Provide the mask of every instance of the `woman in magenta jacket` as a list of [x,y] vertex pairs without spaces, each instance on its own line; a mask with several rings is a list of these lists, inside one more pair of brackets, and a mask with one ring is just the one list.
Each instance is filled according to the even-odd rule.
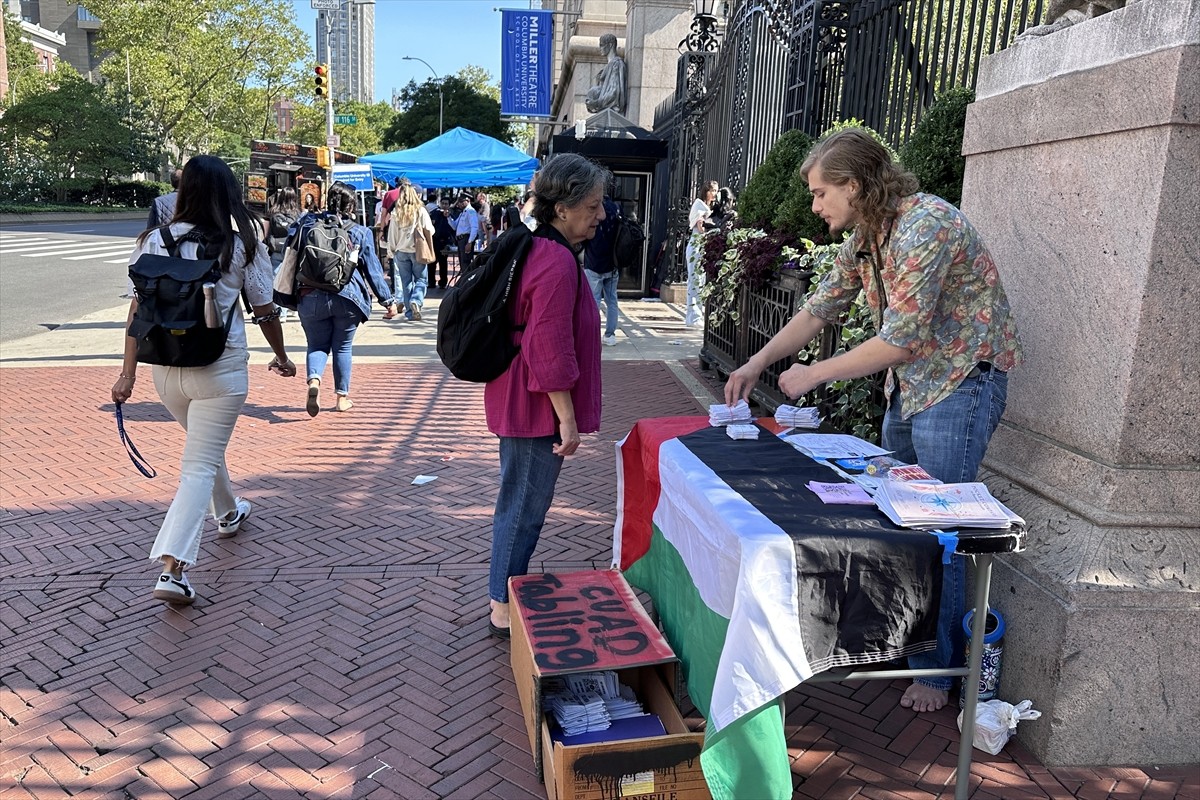
[[485,387],[485,409],[489,430],[499,437],[500,487],[494,515],[489,587],[491,604],[489,629],[495,636],[508,637],[510,621],[507,582],[510,576],[525,574],[546,517],[563,460],[577,451],[581,434],[599,430],[601,406],[599,312],[580,266],[578,253],[604,218],[603,195],[610,176],[607,170],[574,153],[553,156],[537,174],[534,213],[538,225],[509,309],[516,327],[525,326],[519,337],[521,349],[505,373]]

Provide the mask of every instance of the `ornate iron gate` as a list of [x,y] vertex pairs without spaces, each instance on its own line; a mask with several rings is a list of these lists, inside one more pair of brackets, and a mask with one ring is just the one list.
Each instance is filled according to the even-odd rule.
[[899,147],[938,93],[953,86],[974,86],[981,58],[1006,46],[1042,15],[1043,0],[731,0],[725,22],[699,19],[681,46],[675,96],[657,109],[654,131],[669,140],[668,179],[659,182],[667,210],[668,280],[677,281],[684,277],[683,243],[687,233],[687,212],[702,182],[711,179],[740,192],[783,130],[800,129],[815,137],[839,120],[857,118]]

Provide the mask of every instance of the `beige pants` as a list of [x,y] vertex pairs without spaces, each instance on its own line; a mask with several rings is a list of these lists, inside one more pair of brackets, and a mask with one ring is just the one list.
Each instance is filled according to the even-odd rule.
[[206,512],[220,518],[235,510],[236,500],[225,463],[225,452],[248,392],[248,352],[230,349],[216,362],[208,366],[191,368],[153,366],[154,384],[165,407],[187,432],[181,464],[179,486],[148,557],[156,561],[166,554],[191,566],[197,562]]

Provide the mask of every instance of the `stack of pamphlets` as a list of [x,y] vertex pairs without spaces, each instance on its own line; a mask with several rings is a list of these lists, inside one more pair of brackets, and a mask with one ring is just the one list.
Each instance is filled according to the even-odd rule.
[[711,426],[718,427],[733,424],[753,423],[753,418],[748,404],[744,399],[731,406],[724,404],[712,404],[709,408],[709,421]]
[[559,678],[547,679],[544,689],[544,704],[565,734],[571,735],[607,729],[613,720],[645,715],[642,707],[632,690],[619,682],[617,674],[611,670],[570,674]]
[[757,440],[759,435],[759,426],[752,424],[731,424],[724,427],[729,438],[736,440]]
[[943,484],[882,480],[875,494],[875,503],[891,521],[901,527],[919,529],[946,529],[960,527],[996,529],[1007,528],[1014,522],[1023,523],[1021,519],[993,497],[983,483]]
[[820,426],[820,416],[816,407],[797,407],[785,404],[778,407],[774,415],[775,421],[783,428],[806,428],[815,429]]
[[863,458],[880,455],[886,455],[888,451],[855,436],[844,434],[831,434],[806,433],[787,436],[783,439],[801,452],[816,460],[855,458]]

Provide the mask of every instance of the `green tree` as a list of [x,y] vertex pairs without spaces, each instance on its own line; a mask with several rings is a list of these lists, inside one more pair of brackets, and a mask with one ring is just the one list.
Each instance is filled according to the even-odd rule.
[[[396,113],[389,104],[382,102],[369,104],[358,101],[335,102],[334,109],[335,115],[353,115],[357,121],[351,125],[335,124],[334,131],[341,139],[340,150],[358,155],[377,153],[384,149],[384,137]],[[292,114],[293,126],[283,140],[313,146],[324,145],[326,133],[326,111],[323,103],[296,104]]]
[[123,104],[105,96],[103,89],[88,82],[68,65],[55,71],[51,90],[24,97],[8,109],[0,121],[0,137],[14,143],[9,156],[38,166],[42,181],[55,192],[59,201],[64,201],[68,190],[100,181],[102,188],[101,203],[106,202],[108,186],[116,176],[152,168],[158,155],[146,136],[130,125]]
[[4,101],[4,106],[8,106],[18,101],[27,94],[46,90],[47,78],[41,70],[36,54],[32,46],[21,38],[20,20],[8,12],[7,6],[3,7],[5,49],[8,62],[9,92]]
[[918,178],[922,191],[937,195],[957,206],[960,202],[965,168],[965,157],[961,154],[967,106],[975,100],[974,91],[966,87],[955,87],[943,93],[925,113],[900,152],[900,162]]
[[[442,91],[444,102],[444,131],[459,126],[510,143],[516,141],[522,132],[500,119],[499,88],[488,71],[470,64],[455,75],[446,76],[443,80]],[[383,144],[385,149],[410,148],[436,137],[438,133],[439,111],[439,82],[429,79],[419,85],[413,80],[400,93],[401,110],[395,117],[385,134]]]
[[[305,34],[295,25],[293,5],[285,0],[88,0],[88,9],[103,19],[99,45],[106,51],[129,56],[132,102],[144,109],[159,144],[177,151],[178,156],[210,149],[222,139],[224,130],[244,135],[269,128],[270,104],[289,93],[302,80],[297,66],[308,54]],[[114,83],[125,85],[125,58],[107,58],[101,66],[102,73]]]

